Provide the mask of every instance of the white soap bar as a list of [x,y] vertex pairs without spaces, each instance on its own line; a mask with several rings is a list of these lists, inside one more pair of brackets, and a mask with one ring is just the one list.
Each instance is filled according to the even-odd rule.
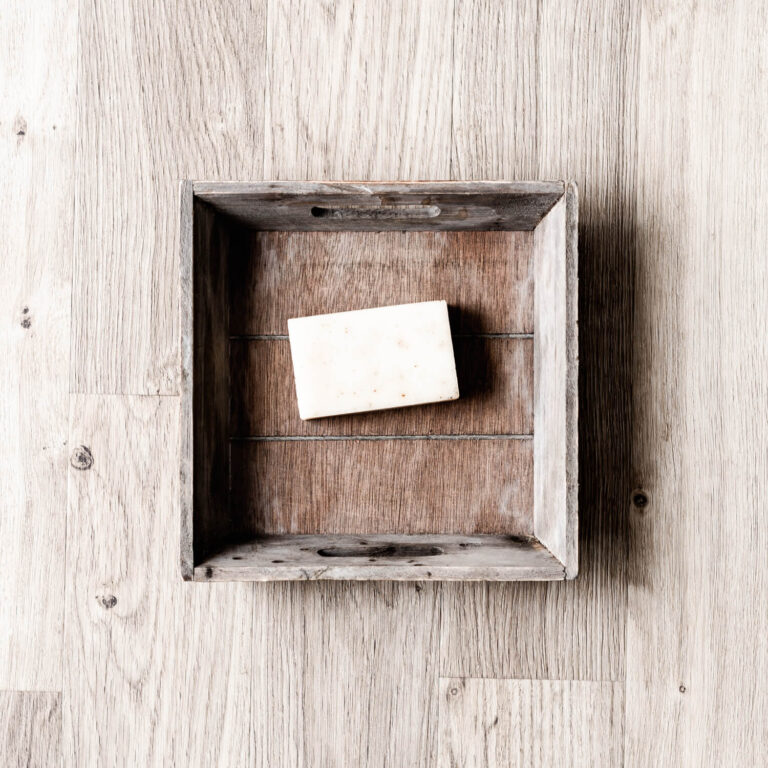
[[288,328],[300,417],[305,420],[329,416],[408,406],[458,399],[459,393],[446,301],[425,302],[289,319]]

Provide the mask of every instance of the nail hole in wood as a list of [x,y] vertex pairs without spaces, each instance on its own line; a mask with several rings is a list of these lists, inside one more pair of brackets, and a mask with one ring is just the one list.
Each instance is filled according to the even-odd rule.
[[649,502],[649,498],[646,492],[641,489],[636,489],[632,494],[632,503],[635,507],[639,509],[643,509],[647,506]]

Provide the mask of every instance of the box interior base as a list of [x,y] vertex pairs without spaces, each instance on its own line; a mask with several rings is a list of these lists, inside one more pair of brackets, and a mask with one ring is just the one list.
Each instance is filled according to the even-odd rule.
[[[243,537],[267,534],[484,534],[533,535],[533,234],[529,232],[248,232],[230,250],[230,473],[232,513]],[[445,298],[449,302],[461,398],[456,402],[306,421],[298,417],[287,329],[288,317]]]

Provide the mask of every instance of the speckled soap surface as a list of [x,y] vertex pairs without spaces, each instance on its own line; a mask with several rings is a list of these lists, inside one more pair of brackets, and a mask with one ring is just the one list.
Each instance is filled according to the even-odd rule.
[[456,370],[446,301],[424,302],[289,319],[288,325],[299,412],[302,420],[452,400],[459,398]]

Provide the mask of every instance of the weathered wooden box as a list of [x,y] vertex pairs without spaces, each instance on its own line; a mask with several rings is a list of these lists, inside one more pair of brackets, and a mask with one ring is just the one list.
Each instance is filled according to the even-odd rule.
[[[561,182],[319,183],[275,182],[253,183],[183,182],[181,192],[181,340],[183,385],[181,412],[181,567],[185,580],[395,579],[400,580],[556,580],[577,575],[577,197],[575,185]],[[450,307],[461,399],[456,402],[302,422],[297,411],[287,330],[288,317],[428,300],[446,299]]]

